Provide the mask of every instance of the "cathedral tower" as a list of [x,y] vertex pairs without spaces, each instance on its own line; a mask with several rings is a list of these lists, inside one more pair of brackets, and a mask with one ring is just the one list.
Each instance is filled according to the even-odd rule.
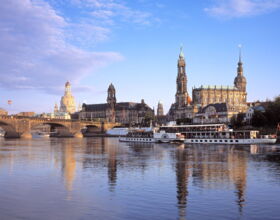
[[243,64],[241,60],[241,50],[240,48],[239,56],[239,60],[237,70],[237,76],[235,78],[234,83],[235,87],[239,89],[240,91],[245,92],[246,92],[246,83],[247,85],[246,79],[243,74]]
[[114,87],[112,83],[109,86],[107,93],[107,103],[109,106],[109,107],[106,111],[107,118],[109,122],[115,122],[116,118],[115,112],[116,102],[116,92]]
[[116,103],[116,94],[115,94],[116,92],[114,87],[112,83],[109,85],[109,87],[107,93],[107,103],[113,108],[115,107]]
[[163,104],[159,101],[157,108],[157,116],[163,116],[164,115]]
[[176,83],[177,83],[176,100],[176,107],[178,108],[183,107],[188,105],[188,101],[187,82],[187,78],[185,69],[186,63],[185,65],[185,60],[182,48],[181,46],[178,62],[178,70],[177,79]]

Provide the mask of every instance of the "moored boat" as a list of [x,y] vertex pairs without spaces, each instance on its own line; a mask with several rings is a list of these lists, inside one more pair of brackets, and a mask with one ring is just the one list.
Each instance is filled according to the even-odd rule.
[[133,131],[129,131],[124,137],[120,137],[119,140],[121,142],[138,142],[151,143],[155,142],[155,140],[153,136],[154,131],[137,130],[131,130]]
[[161,143],[182,142],[184,141],[184,136],[179,133],[168,133],[162,130],[154,129],[148,131],[146,130],[136,129],[128,132],[128,134],[123,137],[121,137],[120,136],[119,141],[124,142],[135,142],[152,143],[156,142]]
[[207,144],[211,143],[218,144],[272,144],[276,143],[276,136],[272,135],[259,135],[259,131],[251,130],[237,131],[229,130],[227,131],[212,131],[196,132],[198,131],[190,132],[186,133],[185,143],[194,143]]

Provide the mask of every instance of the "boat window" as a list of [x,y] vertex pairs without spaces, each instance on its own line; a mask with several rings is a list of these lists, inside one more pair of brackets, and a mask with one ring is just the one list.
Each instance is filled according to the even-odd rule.
[[208,142],[206,139],[205,142]]
[[212,142],[212,140],[209,141]]
[[193,142],[193,140],[190,141]]
[[198,140],[195,141],[198,142]]
[[230,140],[230,142],[233,142],[233,140]]
[[214,142],[217,142],[217,140],[214,140]]
[[219,141],[222,142],[222,140]]
[[235,142],[239,142],[239,140],[235,140]]
[[228,142],[228,140],[225,140],[225,142]]
[[200,142],[203,142],[203,140],[200,140]]

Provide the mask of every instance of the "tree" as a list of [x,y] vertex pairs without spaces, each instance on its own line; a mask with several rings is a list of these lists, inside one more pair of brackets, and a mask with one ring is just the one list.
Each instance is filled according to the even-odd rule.
[[267,124],[267,119],[264,113],[260,111],[255,111],[252,117],[252,125],[256,127],[261,127]]
[[237,113],[239,114],[235,115],[232,117],[230,122],[231,124],[234,128],[238,128],[242,126],[244,124],[244,120],[245,114],[243,113]]
[[269,103],[266,109],[265,116],[267,120],[267,122],[266,124],[272,127],[275,127],[280,121],[280,96],[277,96],[273,101]]

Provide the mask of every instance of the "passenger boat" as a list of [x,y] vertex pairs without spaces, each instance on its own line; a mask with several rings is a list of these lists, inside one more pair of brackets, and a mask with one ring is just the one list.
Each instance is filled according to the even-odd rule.
[[155,142],[162,143],[179,142],[183,142],[184,140],[184,136],[179,133],[168,133],[162,130],[157,131],[157,129],[153,129],[149,131],[141,130],[135,130],[129,131],[127,135],[119,138],[119,141],[124,142],[136,142],[153,143]]
[[170,133],[163,130],[158,129],[160,130],[154,133],[154,138],[156,142],[162,143],[179,142],[184,142],[185,137],[181,133],[175,132],[177,133]]
[[196,143],[205,144],[209,143],[222,144],[271,144],[276,143],[276,135],[259,135],[259,131],[253,130],[244,130],[236,131],[229,129],[227,125],[223,124],[204,124],[202,125],[189,125],[169,126],[165,126],[161,128],[167,132],[178,132],[182,134],[185,138],[184,143]]
[[37,138],[45,138],[50,137],[50,133],[49,132],[45,132],[37,131],[39,132],[32,133],[32,137]]
[[119,140],[121,142],[140,142],[149,143],[153,143],[155,142],[154,135],[153,137],[154,132],[153,131],[137,130],[131,130],[133,131],[129,131],[124,137],[120,137]]

